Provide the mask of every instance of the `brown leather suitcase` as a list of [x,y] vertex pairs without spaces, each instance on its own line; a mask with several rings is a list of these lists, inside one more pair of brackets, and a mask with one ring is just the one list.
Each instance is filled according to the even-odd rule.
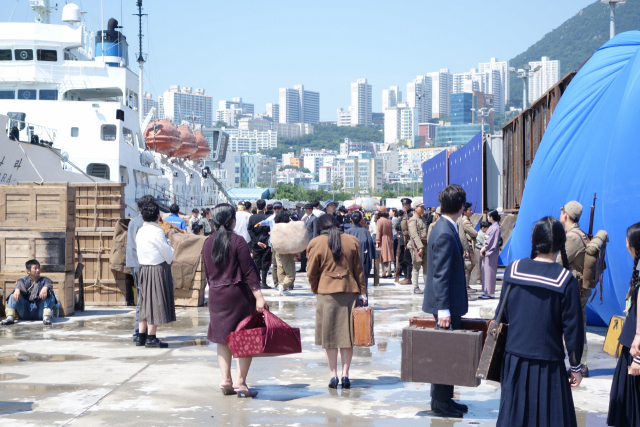
[[492,320],[489,327],[489,333],[484,346],[478,367],[477,376],[480,379],[495,381],[500,382],[502,362],[507,340],[508,330],[508,323],[503,323],[504,308],[507,302],[511,287],[510,283],[504,291],[504,296],[503,303],[496,317],[496,320]]
[[[479,331],[483,333],[483,345],[484,345],[491,320],[483,319],[471,319],[463,318],[461,324],[461,330],[475,331]],[[435,328],[435,317],[413,317],[409,319],[409,326],[415,326],[429,328]]]
[[410,326],[403,329],[402,342],[401,381],[463,386],[470,387],[476,387],[481,383],[476,374],[482,350],[482,332],[465,330],[448,330],[414,326]]
[[353,309],[354,329],[354,345],[368,347],[375,345],[374,326],[374,311],[372,307],[368,306],[369,307],[357,307]]

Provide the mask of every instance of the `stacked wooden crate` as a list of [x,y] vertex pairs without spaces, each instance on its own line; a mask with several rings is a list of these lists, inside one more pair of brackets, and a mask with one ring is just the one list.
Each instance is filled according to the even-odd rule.
[[30,184],[15,186],[0,186],[0,287],[3,291],[2,304],[6,307],[6,298],[12,292],[18,279],[26,275],[25,262],[31,259],[37,259],[41,264],[41,274],[52,280],[55,293],[60,304],[60,316],[67,316],[74,313],[74,267],[73,255],[74,251],[75,211],[75,189],[64,183],[53,185],[38,185]]
[[194,278],[188,289],[175,288],[174,292],[175,306],[198,307],[204,305],[205,292],[206,284],[207,284],[202,257],[200,258]]
[[118,220],[125,217],[124,183],[110,183],[75,183],[69,184],[76,190],[75,220],[80,252],[83,256],[84,272],[84,295],[85,305],[114,306],[120,306],[127,305],[127,283],[131,283],[126,274],[109,269],[109,260],[115,227]]

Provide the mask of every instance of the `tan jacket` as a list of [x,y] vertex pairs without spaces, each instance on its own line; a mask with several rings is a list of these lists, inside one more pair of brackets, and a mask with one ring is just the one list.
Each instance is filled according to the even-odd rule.
[[468,217],[461,215],[458,220],[457,223],[459,235],[464,250],[473,253],[475,246],[476,241],[477,233]]
[[409,219],[408,224],[408,231],[413,243],[418,250],[423,248],[426,244],[426,242],[428,231],[427,227],[424,221],[419,216],[414,214],[414,216]]
[[427,236],[427,242],[428,242],[431,232],[434,227],[434,226],[437,221],[432,222],[429,226]]
[[[579,280],[580,284],[582,284],[586,246],[587,238],[585,233],[580,229],[578,224],[575,224],[567,230],[566,235],[567,239],[565,245],[568,260],[570,264],[572,274]],[[559,253],[557,261],[562,264],[561,256]]]
[[321,235],[311,240],[307,248],[307,275],[313,294],[352,293],[366,295],[366,289],[360,252],[360,242],[356,237],[345,234],[341,234],[342,256],[340,260],[336,262],[328,244],[328,236]]

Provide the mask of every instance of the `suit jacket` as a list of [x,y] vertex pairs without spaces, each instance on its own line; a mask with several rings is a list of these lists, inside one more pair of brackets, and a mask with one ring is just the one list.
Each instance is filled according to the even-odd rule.
[[266,219],[267,217],[264,213],[258,212],[257,214],[250,216],[247,228],[249,235],[251,239],[250,247],[257,249],[261,248],[257,245],[259,241],[260,242],[268,245],[270,228],[269,226],[265,226],[255,227],[256,224]]
[[307,231],[310,240],[318,236],[317,225],[317,217],[312,213],[311,215],[306,218],[305,219],[305,224]]
[[452,316],[464,316],[468,311],[468,304],[465,277],[465,271],[462,245],[453,225],[448,219],[442,218],[435,223],[429,237],[427,255],[427,277],[422,310],[428,313],[437,314],[439,310],[449,310]]

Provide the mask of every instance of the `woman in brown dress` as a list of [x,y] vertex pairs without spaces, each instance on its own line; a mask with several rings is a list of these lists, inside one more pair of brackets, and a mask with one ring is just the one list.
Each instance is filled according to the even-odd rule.
[[232,384],[231,371],[231,363],[232,355],[225,339],[237,326],[241,321],[256,311],[260,313],[264,311],[266,304],[260,289],[260,279],[245,239],[234,232],[236,208],[229,204],[220,204],[212,209],[213,232],[205,241],[202,252],[206,277],[209,285],[209,297],[208,302],[210,321],[207,338],[217,344],[218,359],[222,377],[220,387],[224,395],[233,395],[237,393],[239,397],[255,397],[257,392],[249,390],[245,380],[252,360],[251,356],[237,359],[237,375],[236,382]]
[[394,259],[393,244],[393,235],[392,224],[385,206],[381,206],[379,210],[378,216],[376,238],[376,246],[381,249],[380,259],[382,271],[380,278],[389,278],[393,277],[391,273],[391,263]]
[[332,378],[328,388],[337,388],[339,383],[337,372],[337,357],[339,348],[342,362],[342,388],[350,388],[349,370],[353,354],[354,333],[352,313],[359,295],[363,305],[367,303],[366,289],[360,252],[360,243],[356,237],[345,234],[341,234],[331,215],[325,214],[316,221],[320,235],[312,240],[307,248],[307,273],[312,292],[317,295],[315,334],[315,344],[324,348]]

